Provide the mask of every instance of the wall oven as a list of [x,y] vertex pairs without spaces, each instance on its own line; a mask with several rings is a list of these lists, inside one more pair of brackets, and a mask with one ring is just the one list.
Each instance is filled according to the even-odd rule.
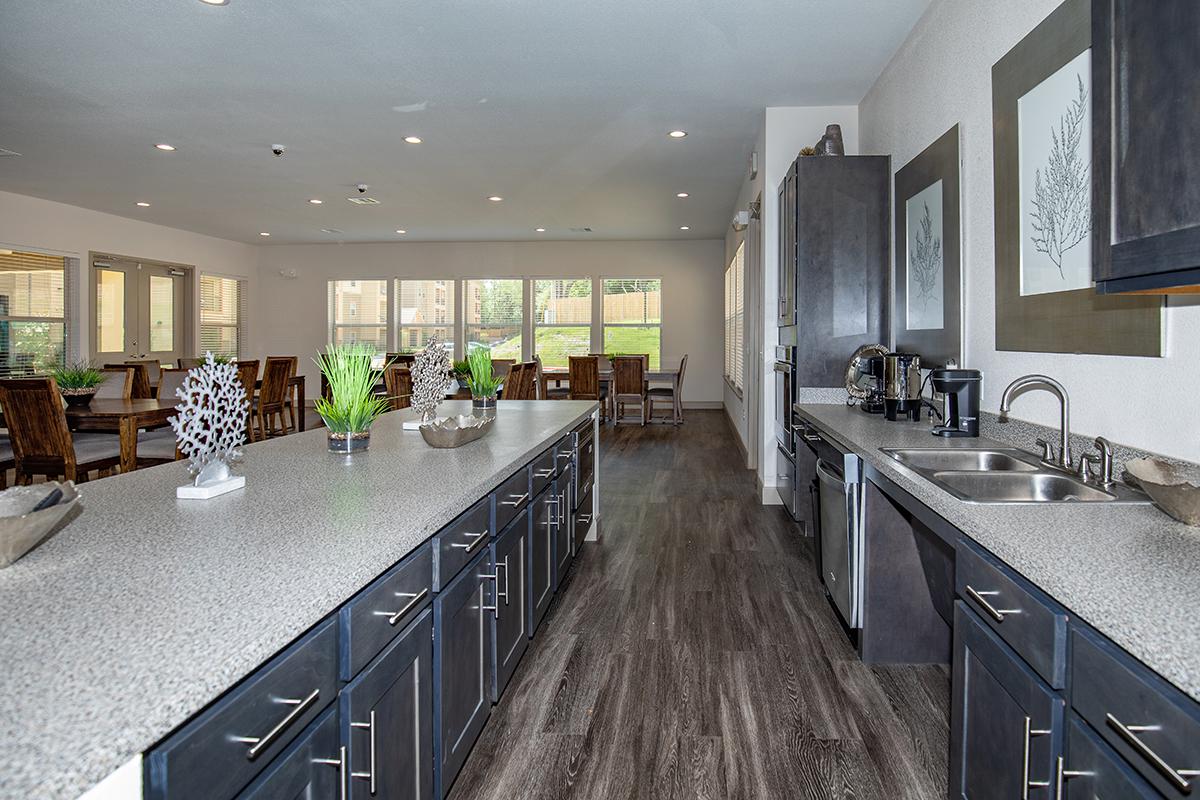
[[775,410],[774,423],[777,445],[790,456],[794,456],[794,445],[792,431],[792,417],[795,400],[796,363],[795,358],[795,347],[790,345],[777,345],[776,350],[776,359],[774,365],[774,384]]

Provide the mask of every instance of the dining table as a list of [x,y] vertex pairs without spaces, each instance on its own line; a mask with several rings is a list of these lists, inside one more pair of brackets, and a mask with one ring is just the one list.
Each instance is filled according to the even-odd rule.
[[68,426],[71,430],[97,432],[115,432],[119,435],[120,451],[120,468],[122,473],[132,472],[137,467],[137,446],[139,429],[162,426],[176,414],[177,399],[143,399],[93,398],[87,406],[70,406],[65,409]]
[[[644,370],[644,380],[648,383],[670,383],[673,390],[673,401],[674,421],[682,421],[682,409],[679,379],[680,375],[679,367],[662,367],[655,369]],[[541,397],[548,397],[549,386],[552,381],[556,387],[565,382],[569,383],[569,370],[565,368],[549,367],[543,369],[542,376]],[[612,387],[613,371],[610,367],[599,369],[599,381]],[[615,419],[614,395],[610,389],[608,399],[610,406],[610,416]]]

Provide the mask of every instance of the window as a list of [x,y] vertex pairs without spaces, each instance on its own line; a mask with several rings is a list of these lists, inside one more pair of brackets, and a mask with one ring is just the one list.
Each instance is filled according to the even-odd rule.
[[519,361],[523,358],[522,339],[523,317],[523,279],[477,279],[464,281],[465,301],[465,320],[464,333],[468,349],[474,343],[491,346],[493,358],[515,359]]
[[570,355],[587,355],[591,350],[591,326],[592,282],[590,278],[574,279],[538,279],[533,281],[534,350],[545,366],[566,367]]
[[397,328],[397,348],[403,352],[415,352],[424,348],[430,337],[436,335],[450,353],[454,352],[454,312],[455,280],[397,280],[396,287],[397,304],[395,317]]
[[744,242],[739,244],[734,257],[725,271],[725,307],[724,374],[728,382],[739,392],[743,391],[744,377],[743,350],[744,346]]
[[0,377],[30,375],[64,363],[67,340],[66,319],[64,311],[66,265],[65,258],[26,252],[0,253]]
[[603,284],[603,344],[605,354],[649,355],[649,369],[660,369],[661,347],[661,279],[604,279]]
[[329,308],[330,342],[335,345],[359,342],[370,343],[379,354],[386,353],[388,346],[387,292],[389,282],[385,280],[354,280],[350,281],[330,281],[328,285]]
[[229,357],[236,357],[240,355],[245,296],[244,281],[209,275],[200,275],[200,352]]

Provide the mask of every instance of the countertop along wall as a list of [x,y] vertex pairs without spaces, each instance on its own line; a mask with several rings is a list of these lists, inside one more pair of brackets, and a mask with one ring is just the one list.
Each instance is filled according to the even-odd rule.
[[[1009,0],[1000,4],[983,0],[935,0],[860,105],[862,152],[891,153],[896,171],[953,125],[961,124],[963,255],[966,336],[964,365],[984,371],[983,410],[997,411],[1002,389],[1013,379],[1027,373],[1043,372],[1061,381],[1071,394],[1073,430],[1191,461],[1200,461],[1200,427],[1196,414],[1196,399],[1200,394],[1200,302],[1173,297],[1165,311],[1167,356],[1159,359],[1088,355],[1002,352],[995,349],[995,329],[991,66],[1059,5],[1059,0]],[[1013,417],[1058,427],[1058,404],[1050,394],[1034,391],[1014,402]]]
[[[723,333],[723,241],[715,239],[667,241],[430,242],[363,244],[274,245],[261,246],[259,265],[262,290],[249,312],[256,322],[258,356],[299,354],[301,371],[308,377],[310,399],[319,391],[319,374],[310,357],[328,342],[327,282],[333,279],[421,278],[428,279],[526,277],[569,278],[581,276],[663,278],[662,362],[675,365],[686,351],[689,355],[683,395],[686,403],[720,404],[722,400]],[[279,271],[296,272],[296,278],[284,277]]]
[[[88,358],[93,328],[90,316],[89,295],[91,291],[89,251],[191,265],[196,268],[193,278],[192,297],[198,298],[198,273],[222,275],[246,279],[248,303],[254,303],[256,296],[258,246],[218,238],[24,195],[0,192],[0,248],[41,251],[80,259],[80,269],[73,288],[78,314],[71,336],[78,347],[79,358]],[[245,325],[246,351],[253,350],[255,319],[252,313]],[[193,342],[199,343],[198,312],[193,320]]]

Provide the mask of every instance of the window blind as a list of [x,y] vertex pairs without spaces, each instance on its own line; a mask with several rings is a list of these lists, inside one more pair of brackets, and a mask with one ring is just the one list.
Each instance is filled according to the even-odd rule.
[[19,377],[42,373],[65,362],[68,337],[68,322],[65,311],[68,291],[66,258],[27,252],[0,253],[0,377]]
[[244,341],[243,328],[246,317],[246,302],[245,281],[232,278],[201,274],[200,279],[200,339],[198,353],[202,355],[210,352],[216,355],[235,358],[240,356]]

